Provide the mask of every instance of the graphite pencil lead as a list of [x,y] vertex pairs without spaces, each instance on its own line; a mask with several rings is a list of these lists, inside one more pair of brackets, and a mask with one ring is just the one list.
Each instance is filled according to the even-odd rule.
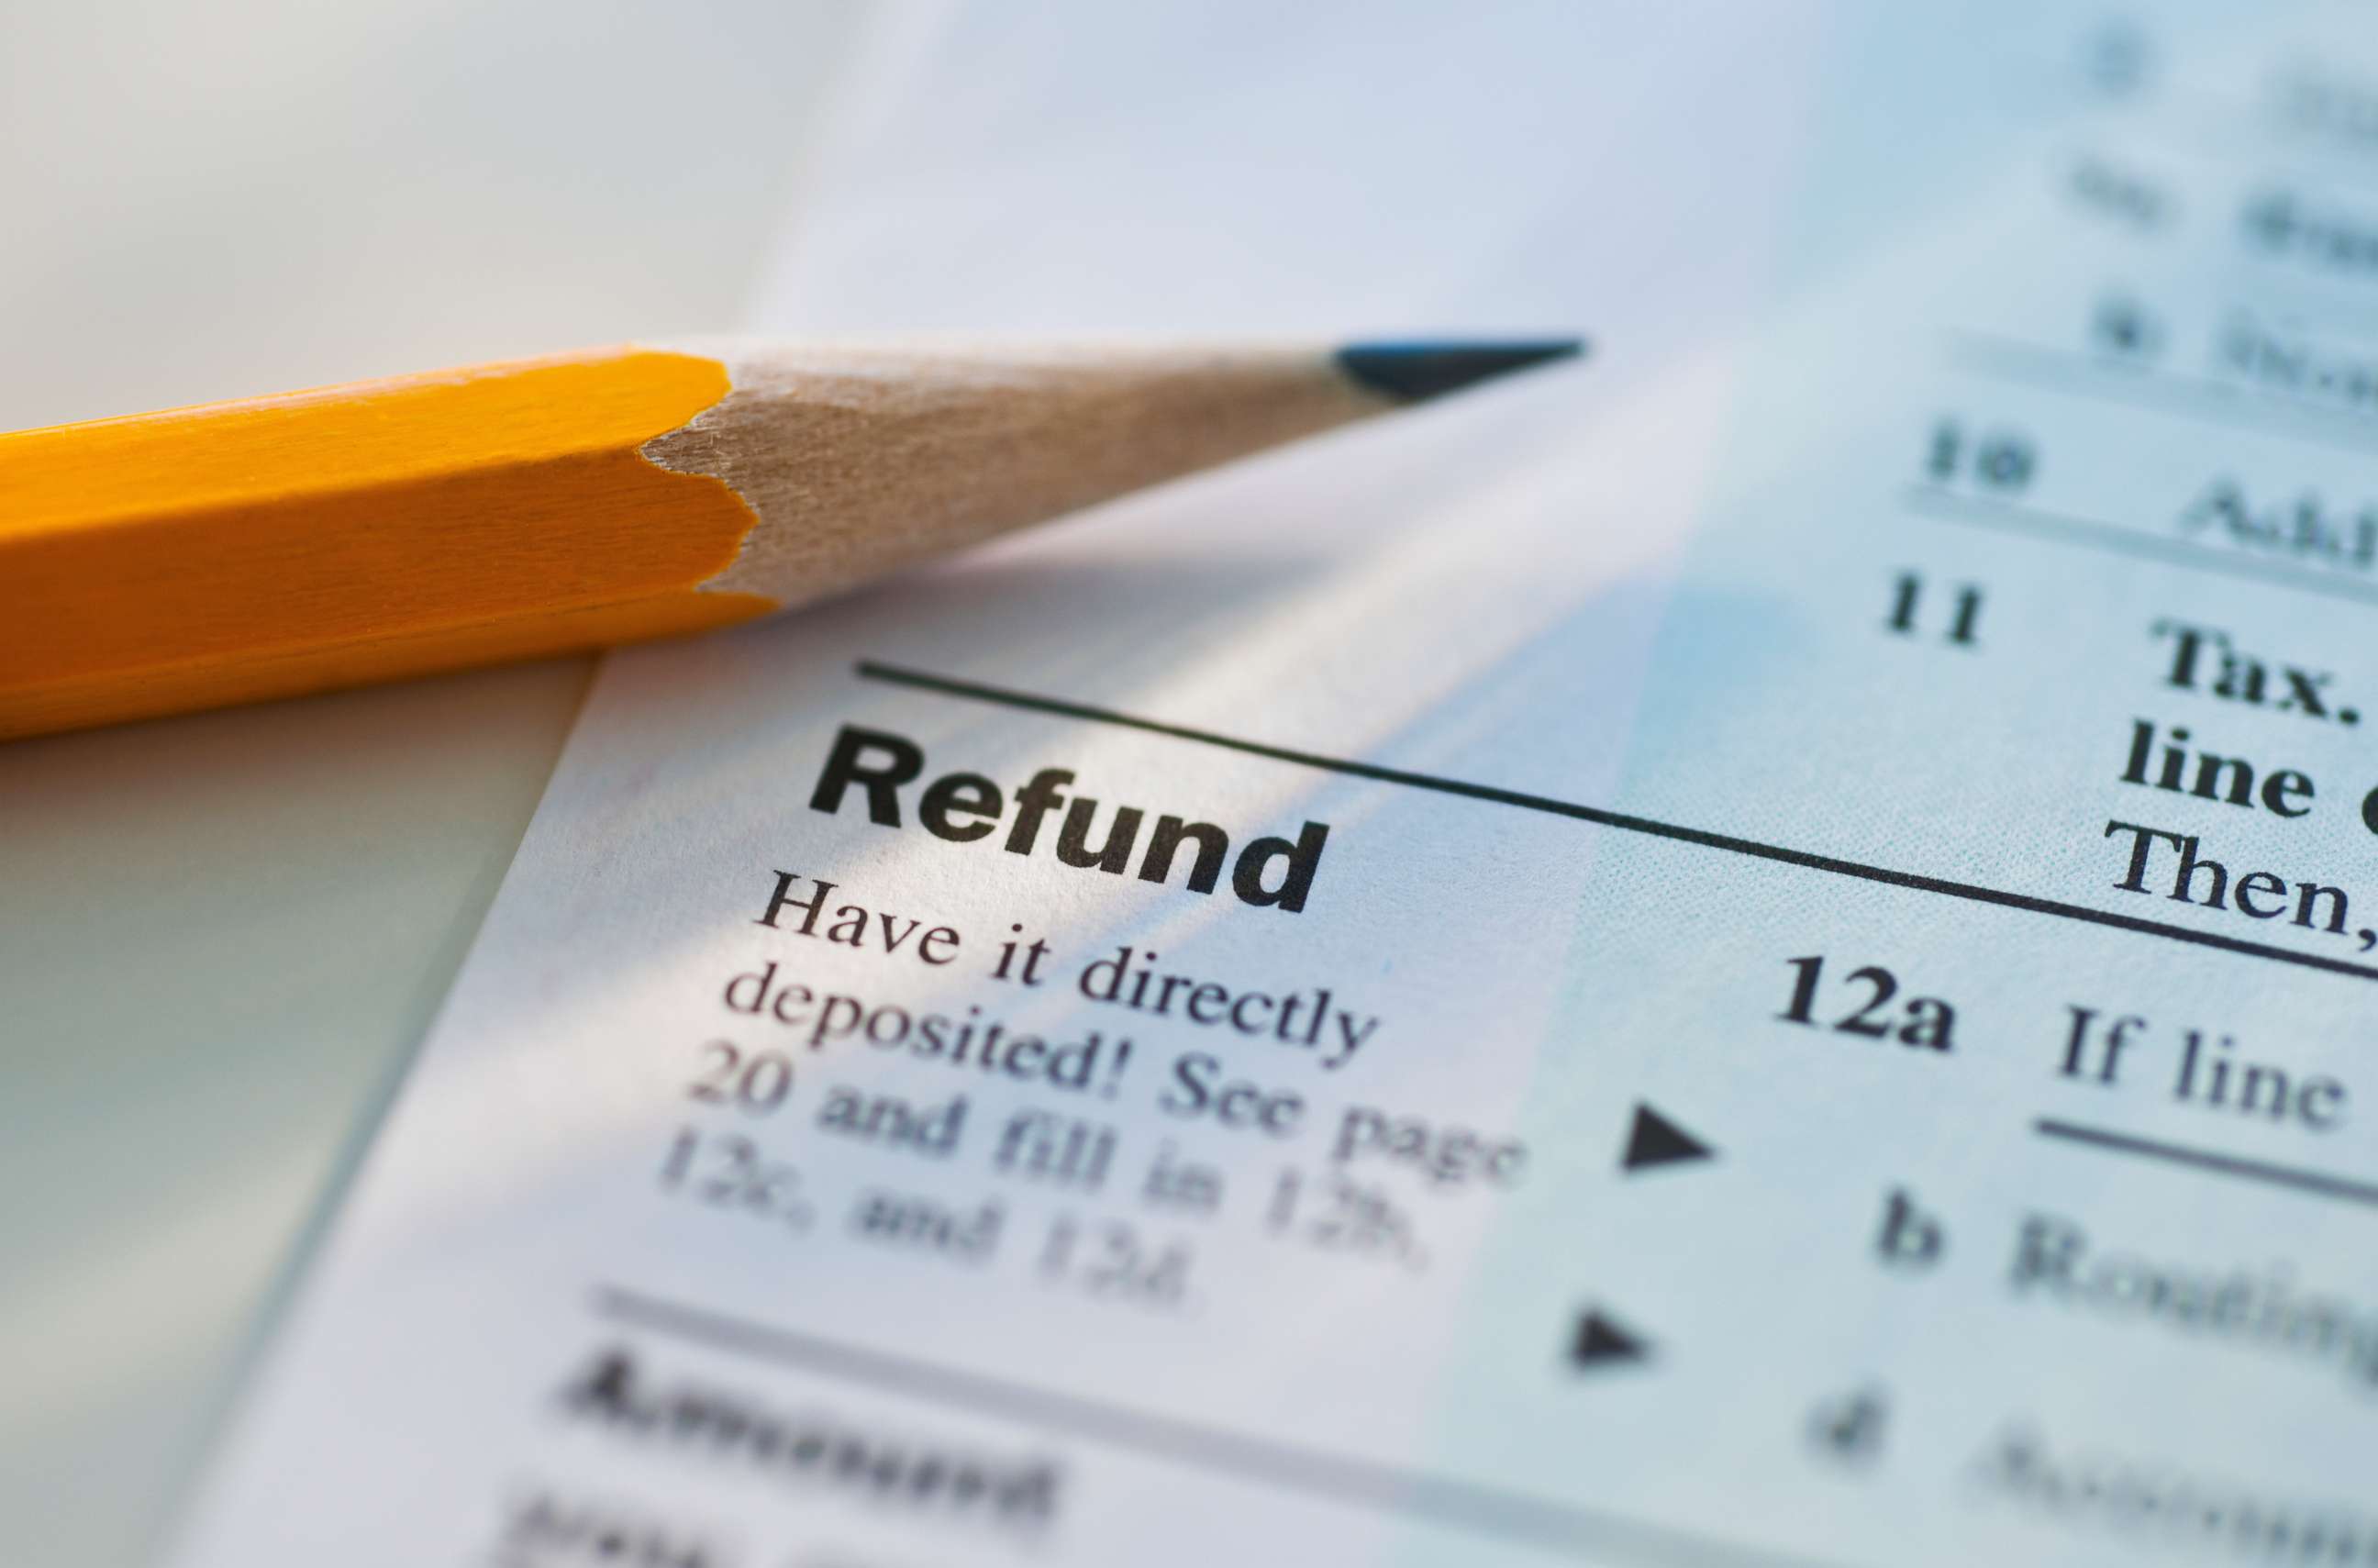
[[1353,344],[1339,348],[1335,359],[1345,375],[1372,391],[1404,403],[1426,401],[1509,373],[1584,355],[1588,344],[1579,338],[1499,341],[1402,341]]

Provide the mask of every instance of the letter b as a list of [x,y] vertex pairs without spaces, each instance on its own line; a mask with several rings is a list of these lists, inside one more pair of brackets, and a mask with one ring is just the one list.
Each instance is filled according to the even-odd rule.
[[1920,1208],[1906,1188],[1894,1187],[1886,1197],[1881,1224],[1874,1244],[1877,1257],[1884,1266],[1912,1272],[1927,1272],[1937,1264],[1945,1249],[1946,1239],[1944,1224]]

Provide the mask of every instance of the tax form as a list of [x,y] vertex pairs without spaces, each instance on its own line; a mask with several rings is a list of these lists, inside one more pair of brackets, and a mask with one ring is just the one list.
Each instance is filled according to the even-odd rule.
[[174,1562],[688,1566],[2378,1562],[2378,1174],[2371,1021],[2378,980],[2378,35],[2353,8],[2131,6],[2114,19],[2033,4],[1421,7],[1193,6],[903,12],[769,279],[757,325],[803,333],[965,330],[1339,335],[1435,328],[1587,331],[1591,359],[1166,488],[795,620],[611,658],[451,998],[300,1278],[184,1523]]

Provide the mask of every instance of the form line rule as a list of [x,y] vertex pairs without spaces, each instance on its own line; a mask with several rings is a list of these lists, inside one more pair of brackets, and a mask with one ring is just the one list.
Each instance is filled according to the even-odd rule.
[[2291,439],[2367,455],[2378,442],[2378,411],[2319,401],[2261,385],[2180,374],[2145,363],[2074,353],[1969,331],[1951,334],[1952,356],[1966,367],[2000,379],[2186,417],[2226,430],[2247,427]]
[[1943,521],[2057,543],[2079,545],[2184,569],[2363,603],[2378,602],[2378,583],[2362,582],[2234,555],[2211,548],[2147,534],[2110,523],[1994,499],[1961,495],[1929,485],[1916,485],[1908,490],[1907,505]]
[[2250,1180],[2378,1207],[2378,1185],[2281,1164],[2225,1154],[2043,1116],[2033,1124],[2038,1136]]
[[820,1336],[607,1285],[594,1292],[595,1315],[615,1323],[900,1396],[913,1398],[1367,1510],[1404,1514],[1471,1534],[1509,1539],[1605,1562],[1614,1552],[1650,1562],[1680,1564],[1735,1564],[1742,1568],[1828,1568],[1818,1562],[1449,1477],[1231,1430]]
[[2378,981],[2377,967],[2038,897],[1829,856],[1518,790],[1330,756],[1165,722],[1075,702],[918,671],[872,660],[860,660],[855,669],[862,679],[1026,711],[1124,728],[1339,774],[1579,820],[1604,827],[1860,880],[2112,929],[2364,980]]

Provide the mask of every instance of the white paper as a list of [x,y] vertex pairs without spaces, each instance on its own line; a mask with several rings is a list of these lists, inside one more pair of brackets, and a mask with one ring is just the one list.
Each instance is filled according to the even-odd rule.
[[[842,145],[806,191],[760,317],[781,331],[1589,332],[1593,357],[1167,488],[790,621],[612,658],[452,998],[299,1291],[189,1518],[180,1562],[801,1563],[2361,1561],[2377,1553],[2378,1283],[2363,1033],[2378,971],[2378,766],[2360,736],[2375,578],[2378,42],[2352,14],[2172,6],[2114,22],[2041,4],[2003,7],[992,7],[904,18]],[[1228,836],[1207,892],[1149,856],[1164,816]],[[1140,812],[1112,873],[1089,859]]]

